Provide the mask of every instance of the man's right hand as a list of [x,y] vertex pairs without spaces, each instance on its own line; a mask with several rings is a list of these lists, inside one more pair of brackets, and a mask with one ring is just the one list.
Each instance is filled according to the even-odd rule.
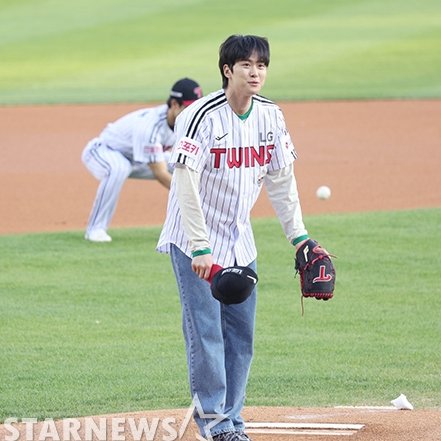
[[211,268],[213,264],[213,258],[211,254],[205,254],[203,255],[197,256],[192,259],[192,269],[201,279],[208,280],[210,275]]

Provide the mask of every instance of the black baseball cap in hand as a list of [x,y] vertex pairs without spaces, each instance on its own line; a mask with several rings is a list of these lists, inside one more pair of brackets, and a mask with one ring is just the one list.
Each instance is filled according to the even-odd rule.
[[228,305],[233,304],[238,304],[244,302],[252,293],[258,281],[257,275],[250,267],[236,266],[221,269],[217,266],[217,271],[211,279],[211,290],[213,297],[220,302]]
[[174,84],[170,93],[170,98],[174,98],[186,106],[190,105],[193,102],[202,97],[202,90],[198,83],[191,79],[187,78],[183,78],[178,81]]

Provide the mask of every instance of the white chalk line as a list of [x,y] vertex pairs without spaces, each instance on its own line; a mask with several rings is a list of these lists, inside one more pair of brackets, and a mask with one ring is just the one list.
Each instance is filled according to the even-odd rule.
[[359,431],[349,430],[330,430],[320,429],[310,430],[306,429],[300,430],[290,429],[247,429],[247,433],[252,434],[263,434],[267,435],[271,434],[276,435],[297,435],[320,436],[351,436],[357,433]]
[[396,410],[398,409],[394,406],[334,406],[334,408],[339,409],[353,409],[372,410],[385,410],[387,411]]
[[245,424],[247,428],[254,429],[259,429],[263,428],[270,429],[320,429],[343,430],[360,430],[365,426],[362,424],[338,423],[301,423],[279,422],[251,422]]
[[[396,407],[392,406],[334,406],[334,409],[338,409],[340,412],[315,413],[311,414],[287,415],[283,417],[285,418],[293,420],[309,420],[314,419],[333,418],[337,418],[343,416],[350,416],[356,413],[362,414],[363,413],[381,413],[392,412],[397,411]],[[342,413],[341,410],[347,410],[347,412]]]
[[335,436],[350,436],[355,434],[365,426],[361,424],[329,423],[300,423],[278,422],[251,422],[245,424],[247,432],[251,434],[265,434],[290,435]]

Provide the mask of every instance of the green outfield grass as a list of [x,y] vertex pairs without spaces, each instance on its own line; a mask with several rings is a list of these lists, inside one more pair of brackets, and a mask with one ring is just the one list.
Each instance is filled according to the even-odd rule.
[[46,0],[0,0],[0,104],[112,102],[163,100],[172,84],[178,77],[191,76],[198,80],[206,91],[217,89],[221,84],[217,66],[218,45],[229,35],[235,33],[251,33],[268,36],[272,49],[270,75],[263,93],[274,100],[313,99],[418,98],[441,97],[441,3],[437,0],[278,0],[269,3],[264,0],[165,0],[157,1],[135,0],[78,0],[74,2]]
[[[301,316],[298,278],[294,278],[293,249],[286,241],[276,218],[254,220],[258,250],[259,295],[255,356],[248,389],[247,405],[307,406],[326,405],[389,405],[390,400],[404,392],[416,407],[438,407],[441,402],[441,389],[439,340],[441,336],[439,274],[441,259],[437,244],[441,243],[440,209],[384,213],[347,214],[305,217],[310,234],[336,255],[337,282],[335,298],[327,302],[309,300],[305,302],[305,317]],[[168,257],[154,252],[160,228],[116,229],[111,231],[114,241],[110,244],[93,244],[83,240],[82,232],[0,236],[0,293],[2,360],[0,364],[0,421],[8,417],[51,418],[189,406],[189,399],[178,295]]]

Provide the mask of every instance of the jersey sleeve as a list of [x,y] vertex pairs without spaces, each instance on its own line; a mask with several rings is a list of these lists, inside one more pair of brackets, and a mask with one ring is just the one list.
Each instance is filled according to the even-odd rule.
[[176,141],[174,145],[170,159],[170,163],[175,164],[182,164],[197,172],[201,172],[209,156],[209,140],[206,120],[202,120],[195,124],[194,113],[190,107],[184,110],[177,118],[175,126]]
[[272,159],[269,165],[269,171],[274,171],[279,170],[293,163],[297,156],[297,154],[289,132],[287,128],[283,113],[281,109],[277,106],[276,111],[276,122],[277,132],[275,138],[275,147],[273,151]]
[[265,177],[265,183],[269,198],[280,222],[284,232],[289,242],[298,237],[308,233],[303,222],[302,213],[296,181],[292,166],[288,166],[279,170],[268,173]]
[[140,118],[134,127],[133,134],[133,157],[136,162],[148,163],[152,163],[164,161],[162,136],[163,132],[163,122],[157,120]]

